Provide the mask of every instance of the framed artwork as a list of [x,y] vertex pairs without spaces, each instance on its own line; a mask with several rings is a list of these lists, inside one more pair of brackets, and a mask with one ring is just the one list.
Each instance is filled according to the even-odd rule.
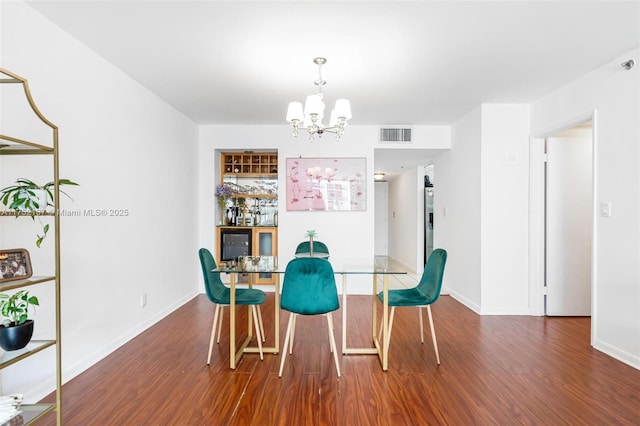
[[3,282],[20,279],[25,279],[32,276],[32,269],[29,254],[26,249],[11,249],[7,250],[0,250],[0,268],[2,275],[0,282]]
[[286,165],[287,178],[286,185],[286,207],[288,211],[366,211],[366,158],[286,158]]

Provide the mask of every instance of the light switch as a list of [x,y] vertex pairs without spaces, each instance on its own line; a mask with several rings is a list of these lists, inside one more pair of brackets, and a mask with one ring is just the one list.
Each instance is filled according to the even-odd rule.
[[609,201],[605,202],[601,202],[601,206],[600,204],[601,210],[601,216],[604,217],[611,217],[611,202]]

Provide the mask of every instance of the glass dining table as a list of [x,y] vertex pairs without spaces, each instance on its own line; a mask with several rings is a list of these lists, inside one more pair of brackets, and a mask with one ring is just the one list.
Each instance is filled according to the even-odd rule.
[[[335,258],[331,256],[325,259],[331,263],[335,275],[342,275],[342,354],[369,354],[378,355],[383,370],[388,371],[389,327],[389,315],[388,302],[389,276],[408,274],[401,266],[389,263],[386,257],[356,258]],[[250,257],[241,258],[234,267],[220,267],[213,270],[215,272],[228,273],[230,277],[230,368],[234,369],[244,353],[257,353],[259,348],[248,345],[252,338],[251,315],[248,324],[248,336],[236,349],[235,324],[235,290],[239,274],[248,274],[250,288],[252,284],[252,275],[256,273],[268,273],[277,274],[275,281],[274,322],[274,347],[263,347],[263,352],[279,353],[280,307],[280,275],[285,273],[287,264],[293,258],[287,257],[268,256]],[[372,312],[372,346],[366,347],[347,347],[348,323],[348,277],[354,275],[370,275],[372,279],[372,298],[371,302]],[[383,292],[381,341],[378,337],[378,306],[377,295],[379,291]],[[296,257],[306,257],[310,254],[296,254]]]

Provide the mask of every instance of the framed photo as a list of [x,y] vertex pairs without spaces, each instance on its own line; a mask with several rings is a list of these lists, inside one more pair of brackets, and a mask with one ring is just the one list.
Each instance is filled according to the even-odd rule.
[[288,211],[366,211],[366,158],[286,158],[286,165],[287,178],[286,187],[286,205]]
[[32,269],[29,254],[26,249],[14,249],[4,250],[0,249],[0,268],[2,275],[0,279],[0,283],[3,282],[20,279],[26,279],[32,276]]

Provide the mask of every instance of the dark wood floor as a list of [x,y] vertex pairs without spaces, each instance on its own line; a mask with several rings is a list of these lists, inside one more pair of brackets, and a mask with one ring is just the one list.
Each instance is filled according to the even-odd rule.
[[[288,357],[282,379],[278,377],[279,355],[266,354],[263,362],[254,354],[245,355],[235,372],[228,367],[228,312],[225,317],[226,330],[219,345],[215,346],[211,366],[206,365],[207,348],[214,306],[202,294],[67,384],[63,388],[63,424],[68,425],[500,425],[524,424],[547,425],[640,425],[640,372],[593,349],[589,346],[590,318],[554,318],[519,316],[479,316],[450,297],[443,296],[433,307],[442,364],[437,367],[430,339],[420,344],[416,309],[397,309],[390,352],[389,371],[383,372],[377,357],[369,355],[340,355],[343,376],[338,379],[330,352],[326,323],[323,317],[298,318],[294,354]],[[370,297],[352,295],[349,300],[349,330],[359,330],[360,338],[350,338],[350,345],[363,345],[370,340]],[[268,344],[273,324],[273,298],[271,294],[263,310]],[[334,315],[338,343],[341,338],[341,310]],[[281,337],[283,341],[288,314],[281,317]],[[55,415],[50,415],[42,423],[55,424]],[[246,319],[246,307],[237,310]]]

